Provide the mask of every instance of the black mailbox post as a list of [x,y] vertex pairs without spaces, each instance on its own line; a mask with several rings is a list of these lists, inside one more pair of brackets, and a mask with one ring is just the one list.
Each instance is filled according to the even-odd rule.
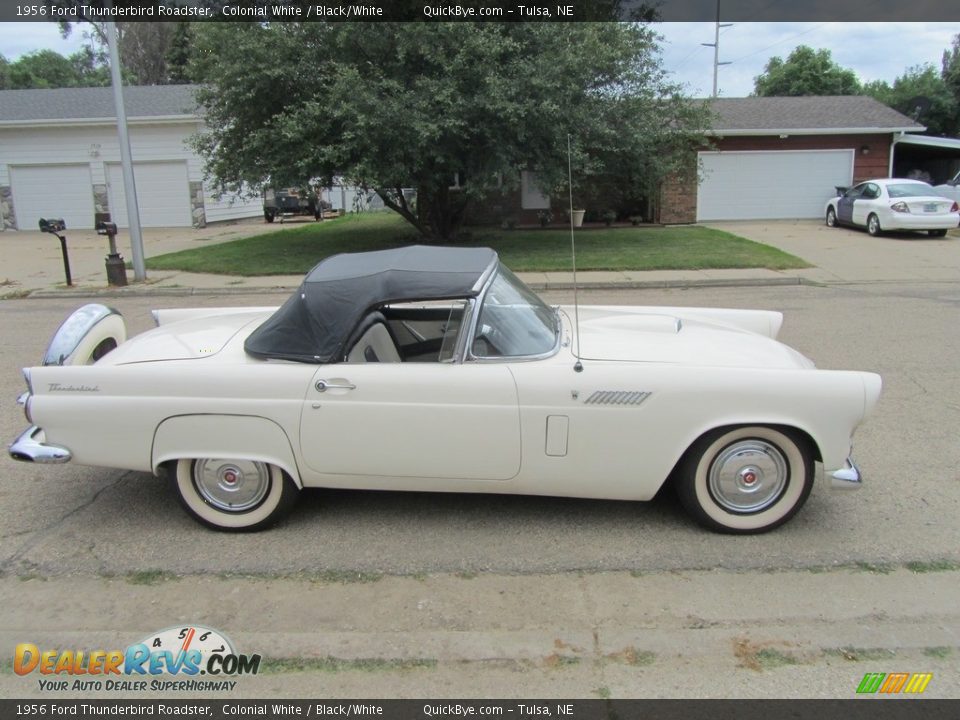
[[105,260],[105,264],[108,282],[112,286],[124,286],[128,284],[123,257],[117,251],[115,237],[117,233],[117,225],[110,221],[108,213],[98,213],[96,219],[96,230],[98,234],[107,236],[109,243],[109,253]]
[[66,286],[72,286],[72,279],[65,235],[62,234],[66,227],[63,219],[47,219],[41,218],[39,221],[39,228],[42,232],[51,233],[59,238],[64,265]]

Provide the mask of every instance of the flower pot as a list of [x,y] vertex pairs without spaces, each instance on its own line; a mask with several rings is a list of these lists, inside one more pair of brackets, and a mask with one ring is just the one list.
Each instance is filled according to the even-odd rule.
[[572,211],[572,223],[574,227],[581,227],[583,223],[584,217],[586,211],[583,209],[576,209]]

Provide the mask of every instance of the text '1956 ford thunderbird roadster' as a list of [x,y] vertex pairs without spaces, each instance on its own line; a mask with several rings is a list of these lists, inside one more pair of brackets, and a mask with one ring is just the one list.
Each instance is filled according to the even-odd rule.
[[784,523],[802,507],[818,474],[839,487],[858,487],[862,479],[850,456],[852,435],[880,398],[881,378],[868,372],[819,370],[806,357],[775,340],[783,316],[771,311],[660,307],[582,306],[578,309],[547,306],[501,263],[490,248],[413,247],[333,256],[313,267],[295,293],[279,308],[202,308],[153,311],[158,327],[128,339],[119,313],[99,304],[86,305],[68,318],[53,338],[40,366],[24,369],[28,390],[19,398],[31,425],[9,448],[14,459],[43,463],[76,463],[166,474],[187,513],[212,528],[253,531],[276,521],[305,487],[541,495],[645,501],[669,481],[694,519],[710,529],[733,533],[765,532]]

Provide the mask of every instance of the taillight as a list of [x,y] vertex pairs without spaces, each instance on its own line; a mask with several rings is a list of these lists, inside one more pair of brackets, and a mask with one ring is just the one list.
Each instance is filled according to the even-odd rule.
[[960,211],[960,206],[955,200],[950,208],[950,212],[956,212]]
[[902,213],[910,213],[908,205],[904,202],[900,201],[891,205],[891,210]]

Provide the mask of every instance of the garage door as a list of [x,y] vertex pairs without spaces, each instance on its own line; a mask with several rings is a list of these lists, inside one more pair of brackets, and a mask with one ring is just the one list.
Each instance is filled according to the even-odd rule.
[[89,165],[49,165],[45,166],[14,166],[10,168],[12,194],[18,230],[37,230],[39,218],[64,218],[67,229],[92,228],[94,223],[93,192]]
[[[191,225],[191,215],[187,166],[185,162],[134,162],[134,174],[142,227],[182,227]],[[121,164],[107,164],[108,193],[112,220],[121,227],[128,227],[128,220]]]
[[822,214],[827,200],[835,194],[835,186],[849,186],[852,182],[854,150],[813,150],[809,151],[700,152],[704,177],[698,191],[697,220],[727,220],[793,218],[816,218]]

